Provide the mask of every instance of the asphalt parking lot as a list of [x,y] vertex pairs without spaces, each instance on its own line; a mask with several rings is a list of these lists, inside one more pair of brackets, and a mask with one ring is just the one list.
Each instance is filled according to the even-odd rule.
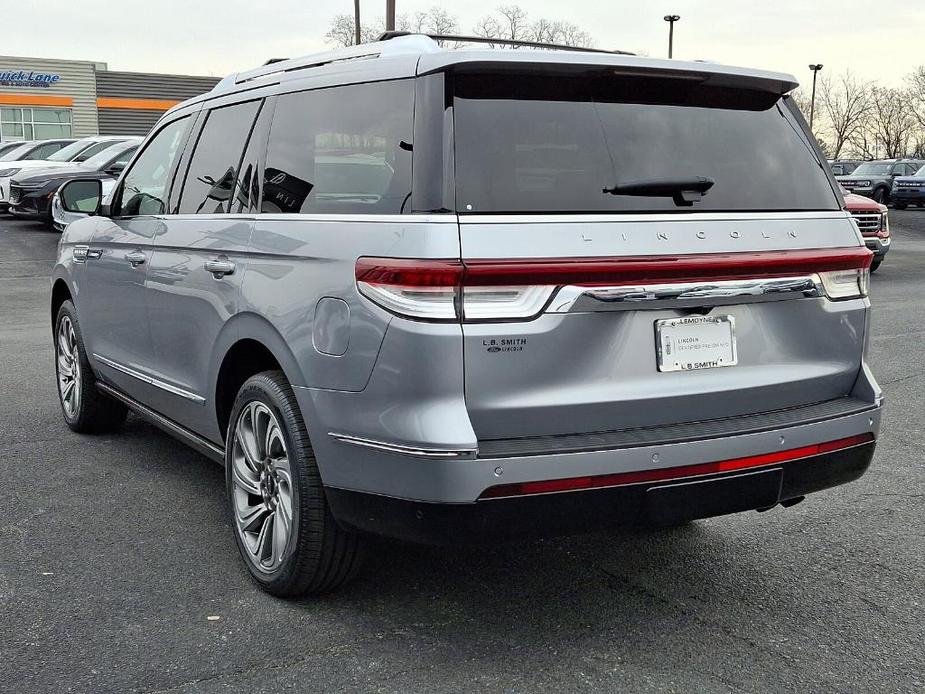
[[494,548],[449,550],[381,543],[360,581],[334,596],[288,604],[258,592],[239,561],[225,511],[221,468],[134,417],[116,436],[80,437],[64,426],[56,398],[48,312],[49,276],[58,236],[35,224],[0,217],[0,499],[0,692],[239,692],[308,691],[457,692],[462,691],[921,692],[925,685],[925,210],[893,211],[894,248],[873,280],[872,362],[888,401],[874,466],[861,481],[814,496],[796,507],[703,521],[681,529],[561,539]]

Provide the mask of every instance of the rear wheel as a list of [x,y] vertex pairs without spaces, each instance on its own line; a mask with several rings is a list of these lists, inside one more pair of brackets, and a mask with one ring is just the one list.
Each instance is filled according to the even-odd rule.
[[59,398],[65,421],[72,430],[82,433],[96,433],[116,430],[121,426],[127,415],[127,407],[95,389],[96,380],[86,354],[74,305],[70,300],[63,302],[58,311],[55,326],[55,352],[56,370]]
[[330,512],[308,435],[291,388],[281,371],[266,371],[249,378],[239,390],[231,415],[226,447],[226,475],[229,503],[237,546],[252,577],[268,593],[281,597],[292,597],[308,593],[318,594],[336,589],[354,577],[361,566],[361,538],[340,528]]
[[895,202],[894,204],[894,208],[898,210],[905,210],[907,207],[907,203]]

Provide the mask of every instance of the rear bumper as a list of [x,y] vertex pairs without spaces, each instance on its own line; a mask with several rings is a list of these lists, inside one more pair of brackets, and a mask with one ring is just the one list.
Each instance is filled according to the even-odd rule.
[[858,479],[869,467],[876,444],[872,442],[832,452],[738,472],[706,475],[596,489],[483,500],[461,504],[428,503],[340,489],[327,488],[328,500],[335,518],[348,529],[430,544],[460,544],[490,542],[516,538],[569,534],[623,526],[673,524],[689,520],[773,507],[777,504]]

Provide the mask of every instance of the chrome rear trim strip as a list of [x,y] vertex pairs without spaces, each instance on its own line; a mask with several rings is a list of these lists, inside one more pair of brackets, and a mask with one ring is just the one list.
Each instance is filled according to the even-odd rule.
[[199,404],[205,404],[205,398],[194,393],[161,381],[141,372],[121,364],[98,354],[94,353],[93,356],[95,360],[116,370],[126,374],[143,382],[175,395]]
[[823,296],[821,284],[815,275],[798,277],[691,282],[626,286],[594,287],[568,285],[561,288],[550,304],[547,313],[561,313],[602,310],[631,310],[663,308],[668,301],[691,305],[697,305],[706,301],[712,304],[723,300],[733,300],[737,303]]
[[339,442],[352,445],[380,450],[409,456],[429,458],[476,458],[477,449],[437,449],[408,446],[401,444],[373,440],[336,432],[328,432],[328,436]]

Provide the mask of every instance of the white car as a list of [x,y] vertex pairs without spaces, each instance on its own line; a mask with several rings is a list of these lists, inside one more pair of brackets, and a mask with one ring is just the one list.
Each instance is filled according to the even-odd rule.
[[[0,210],[8,208],[9,203],[10,179],[24,170],[53,168],[82,162],[114,144],[132,139],[128,136],[95,136],[72,141],[64,146],[47,154],[41,151],[31,153],[31,155],[40,154],[40,158],[12,158],[18,156],[25,156],[28,151],[26,146],[19,150],[10,150],[4,157],[0,157]],[[32,146],[43,144],[35,142]]]

